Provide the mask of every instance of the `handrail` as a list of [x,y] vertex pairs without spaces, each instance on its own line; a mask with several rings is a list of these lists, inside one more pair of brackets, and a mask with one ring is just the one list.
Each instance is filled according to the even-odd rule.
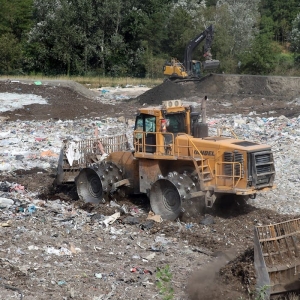
[[[179,157],[183,155],[179,151],[186,148],[191,152],[189,156],[195,160],[195,155],[200,158],[200,167],[198,164],[197,166],[203,175],[205,167],[207,167],[209,171],[211,178],[214,177],[210,166],[208,162],[206,166],[203,162],[209,159],[204,159],[202,154],[189,135],[185,133],[178,133],[177,136],[184,135],[187,139],[187,145],[180,145],[177,138],[175,143],[174,134],[169,132],[163,133],[165,132],[147,132],[135,130],[133,134],[134,138],[134,142],[133,142],[136,153],[147,153],[146,148],[149,147],[156,147],[155,154],[160,155],[176,156]],[[164,143],[163,145],[159,145],[155,144],[155,145],[145,143],[146,139],[146,135],[155,135],[155,141],[158,135],[163,135],[165,139],[170,134],[171,138],[168,143]],[[175,154],[175,148],[178,149]],[[174,149],[174,144],[176,146]]]
[[[242,164],[239,162],[216,162],[215,165],[216,175],[215,173],[216,179],[216,184],[218,187],[218,180],[222,178],[231,178],[232,180],[232,187],[236,187],[242,178]],[[232,175],[228,175],[224,174],[220,175],[218,171],[218,165],[224,165],[226,164],[228,165],[232,164]],[[236,174],[235,170],[234,166],[236,165],[239,165],[239,174]],[[234,184],[235,180],[237,182]]]
[[[201,163],[201,171],[202,175],[204,172],[204,161],[208,159],[204,159],[203,156],[197,146],[195,145],[190,136],[185,133],[180,133],[177,135],[182,135],[186,136],[188,140],[192,145],[192,155],[191,155],[194,159],[195,157],[195,151],[193,151],[194,150],[198,151],[197,152],[197,155],[200,155]],[[211,168],[209,164],[207,164],[207,166],[212,177],[213,179],[212,172]],[[177,141],[177,149],[179,152],[180,145],[178,145],[178,139]],[[189,145],[188,147],[190,147]]]
[[[158,154],[163,155],[174,156],[174,134],[169,132],[163,133],[165,132],[149,132],[139,131],[135,130],[133,134],[134,139],[133,144],[134,148],[137,153],[147,153],[146,148],[149,147],[155,147],[156,149],[155,153]],[[147,135],[155,135],[155,140],[157,140],[157,135],[163,135],[165,140],[164,144],[158,145],[160,144],[146,144],[146,139]]]

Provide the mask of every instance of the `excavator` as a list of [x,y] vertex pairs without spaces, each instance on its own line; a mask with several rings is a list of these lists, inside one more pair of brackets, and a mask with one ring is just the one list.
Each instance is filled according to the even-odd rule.
[[[189,81],[195,81],[200,80],[202,74],[202,70],[213,70],[218,68],[220,64],[219,60],[212,59],[212,55],[210,50],[213,39],[214,30],[212,25],[211,25],[189,42],[185,49],[184,55],[184,59],[183,64],[175,58],[172,58],[170,62],[166,62],[163,67],[164,75],[168,76],[168,80],[169,79],[176,82]],[[192,55],[197,46],[205,40],[204,50],[204,54],[205,60],[203,62],[192,59]]]

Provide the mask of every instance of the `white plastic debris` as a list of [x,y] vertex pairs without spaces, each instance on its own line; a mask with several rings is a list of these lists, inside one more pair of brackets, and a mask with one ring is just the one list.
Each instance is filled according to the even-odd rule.
[[100,222],[107,227],[115,222],[120,216],[120,212],[118,212],[108,217],[103,221]]
[[14,206],[14,201],[11,199],[1,197],[0,200],[0,207],[1,209],[6,208],[8,208],[12,206],[13,204]]

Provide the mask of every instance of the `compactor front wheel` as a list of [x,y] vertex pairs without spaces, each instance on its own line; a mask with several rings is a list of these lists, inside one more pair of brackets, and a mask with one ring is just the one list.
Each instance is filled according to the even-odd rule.
[[181,199],[179,191],[173,183],[167,179],[159,179],[152,185],[150,193],[150,202],[152,210],[156,214],[161,215],[162,219],[174,220],[180,216],[181,210]]

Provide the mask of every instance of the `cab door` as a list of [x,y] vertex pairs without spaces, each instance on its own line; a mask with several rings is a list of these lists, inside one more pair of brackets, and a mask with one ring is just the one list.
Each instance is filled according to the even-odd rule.
[[[140,114],[142,115],[137,116],[135,127],[135,130],[141,131],[145,134],[140,134],[139,138],[144,139],[143,144],[145,144],[145,148],[146,152],[151,153],[157,152],[156,151],[156,117],[151,115],[144,114]],[[138,135],[137,133],[136,136]]]

